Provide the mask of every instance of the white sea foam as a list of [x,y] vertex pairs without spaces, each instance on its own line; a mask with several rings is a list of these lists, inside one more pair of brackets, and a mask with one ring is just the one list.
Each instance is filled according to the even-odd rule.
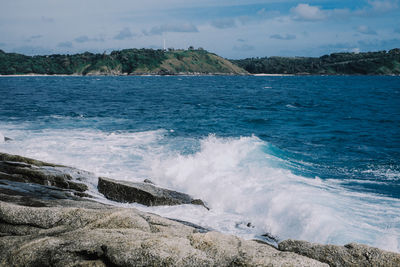
[[376,169],[370,169],[362,172],[365,173],[370,173],[376,176],[381,177],[386,180],[400,180],[400,171],[391,169],[385,169],[380,168]]
[[286,107],[290,109],[297,109],[297,107],[293,105],[289,104],[287,104]]
[[[141,209],[154,212],[164,216],[189,221],[203,226],[249,238],[269,232],[281,239],[292,238],[327,243],[344,244],[350,242],[361,242],[394,251],[400,251],[400,200],[370,194],[358,193],[345,189],[338,183],[328,180],[305,178],[294,174],[282,167],[283,160],[269,153],[271,146],[256,137],[221,138],[213,135],[200,139],[175,137],[174,133],[168,130],[163,130],[140,132],[121,132],[109,133],[92,130],[60,130],[54,129],[35,131],[28,131],[8,125],[7,134],[11,132],[14,142],[0,143],[0,150],[5,152],[73,166],[116,179],[139,181],[149,177],[158,185],[188,193],[207,202],[211,209],[210,211],[198,206],[188,205],[169,207],[144,207],[140,205],[132,205]],[[89,182],[93,191],[96,187],[96,177]],[[255,228],[246,226],[249,221]]]

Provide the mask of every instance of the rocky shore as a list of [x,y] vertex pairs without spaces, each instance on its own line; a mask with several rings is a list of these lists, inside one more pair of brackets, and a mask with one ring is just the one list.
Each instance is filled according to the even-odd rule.
[[[288,240],[280,242],[278,248],[253,240],[247,240],[205,229],[192,224],[168,219],[132,208],[120,208],[95,202],[90,196],[82,171],[70,167],[53,164],[0,152],[0,266],[400,266],[400,254],[389,252],[359,244],[351,244],[340,246],[315,244],[304,241]],[[194,199],[186,194],[160,188],[147,181],[143,183],[129,183],[106,178],[99,178],[99,191],[112,200],[127,202],[140,202],[146,205],[177,205],[185,203],[207,206],[203,201]]]

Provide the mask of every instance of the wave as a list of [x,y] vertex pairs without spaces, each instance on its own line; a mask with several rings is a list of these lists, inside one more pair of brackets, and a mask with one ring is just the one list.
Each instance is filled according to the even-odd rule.
[[362,173],[367,173],[372,174],[375,176],[382,178],[386,180],[390,180],[395,181],[400,180],[400,171],[395,169],[393,166],[389,166],[389,168],[386,168],[370,169],[362,171]]
[[[160,186],[188,193],[197,198],[203,199],[211,207],[210,211],[191,205],[184,205],[177,207],[145,207],[138,205],[133,206],[168,217],[189,221],[210,228],[248,238],[252,238],[268,233],[281,239],[292,238],[324,243],[343,244],[351,242],[361,242],[392,251],[400,251],[400,220],[398,216],[400,209],[400,200],[367,193],[361,193],[347,189],[335,181],[304,177],[291,171],[288,156],[285,152],[255,136],[241,137],[220,137],[212,135],[201,138],[181,137],[169,130],[161,130],[138,132],[106,132],[98,130],[68,129],[25,130],[5,125],[7,134],[12,134],[15,141],[6,143],[0,143],[0,149],[8,153],[17,154],[71,166],[90,171],[96,174],[122,180],[139,181],[148,178]],[[94,176],[91,182],[94,191],[97,182]]]

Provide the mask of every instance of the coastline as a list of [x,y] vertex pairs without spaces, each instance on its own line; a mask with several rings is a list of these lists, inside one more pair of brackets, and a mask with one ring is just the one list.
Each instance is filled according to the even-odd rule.
[[301,76],[298,74],[271,74],[265,73],[262,73],[258,74],[250,74],[251,76],[262,77],[266,76],[267,77],[272,77],[287,76]]
[[[139,265],[162,266],[309,266],[396,266],[400,263],[400,254],[360,244],[352,243],[342,246],[321,244],[289,239],[280,241],[277,248],[259,240],[248,240],[207,229],[185,222],[173,220],[132,208],[111,206],[97,201],[85,192],[89,189],[84,183],[84,176],[77,180],[70,174],[74,172],[81,175],[84,171],[65,166],[61,168],[57,165],[15,155],[0,153],[0,214],[2,214],[0,232],[0,266],[30,265],[53,266],[56,261],[60,267],[64,265],[95,266],[135,266]],[[122,190],[115,190],[117,195]]]
[[190,76],[188,77],[195,76],[252,76],[251,74],[247,74],[243,73],[244,74],[226,73],[186,73],[166,74],[147,73],[143,74],[108,74],[89,74],[85,75],[79,74],[16,74],[6,75],[0,74],[0,77],[103,77],[112,76],[116,77],[125,76],[151,77],[155,76],[158,77],[167,76],[165,77],[172,76]]
[[108,76],[117,77],[133,76],[140,77],[169,77],[178,76],[185,77],[208,76],[242,76],[265,77],[277,77],[310,76],[371,76],[381,76],[396,77],[400,77],[400,74],[303,74],[272,74],[264,73],[254,74],[248,73],[250,74],[222,73],[184,73],[168,74],[146,73],[139,74],[89,74],[85,75],[79,74],[12,74],[8,75],[0,74],[0,77],[110,77]]

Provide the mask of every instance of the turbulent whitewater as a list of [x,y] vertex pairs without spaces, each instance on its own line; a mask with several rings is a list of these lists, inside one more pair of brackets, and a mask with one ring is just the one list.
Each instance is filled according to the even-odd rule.
[[[168,217],[189,221],[210,228],[248,238],[261,238],[263,234],[268,233],[280,240],[290,238],[342,245],[351,242],[360,242],[393,251],[400,252],[400,143],[400,77],[311,77],[0,77],[0,151],[72,166],[115,179],[137,181],[148,178],[160,186],[180,191],[204,200],[211,209],[190,205],[150,208],[134,204],[112,204],[125,206],[130,205]],[[88,176],[91,193],[101,201],[108,202],[96,190],[97,178]],[[5,136],[13,139],[4,141]]]

